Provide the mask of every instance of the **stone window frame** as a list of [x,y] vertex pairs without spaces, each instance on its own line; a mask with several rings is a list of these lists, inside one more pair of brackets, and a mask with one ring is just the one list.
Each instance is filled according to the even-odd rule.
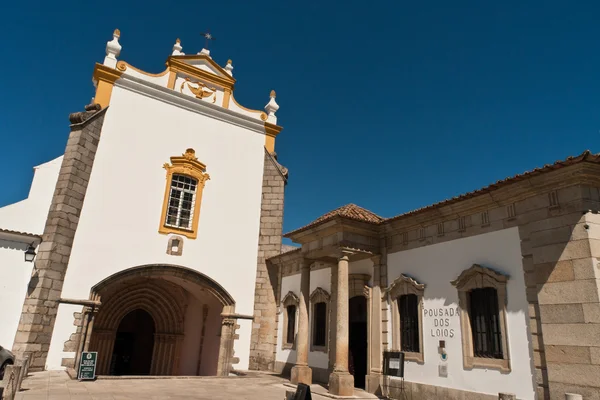
[[[450,282],[458,291],[460,314],[463,360],[464,369],[482,368],[495,369],[504,372],[510,372],[511,368],[507,334],[506,312],[507,298],[506,286],[509,276],[480,265],[475,264],[471,267],[463,271],[456,280]],[[474,289],[481,289],[484,288],[493,288],[497,290],[499,318],[503,359],[497,359],[478,357],[474,356],[472,330],[471,326],[469,298],[468,293]]]
[[[194,149],[189,148],[180,156],[170,157],[171,164],[165,163],[162,167],[166,169],[166,183],[162,208],[160,219],[159,234],[169,234],[174,233],[182,235],[190,239],[196,239],[198,232],[198,226],[202,197],[204,187],[206,182],[211,177],[206,172],[206,166],[196,158]],[[171,226],[166,224],[166,219],[173,175],[181,175],[190,177],[196,180],[197,182],[192,219],[191,229],[187,229]]]
[[[311,327],[310,338],[310,351],[328,353],[329,335],[330,325],[329,321],[330,317],[331,303],[330,304],[331,297],[329,293],[321,287],[317,287],[310,296]],[[321,346],[314,345],[314,334],[316,327],[316,319],[314,313],[314,308],[316,304],[322,302],[326,304],[326,308],[325,331],[326,332],[325,345]]]
[[[297,334],[298,318],[299,314],[299,305],[300,301],[297,295],[290,290],[282,300],[283,308],[283,319],[282,342],[282,349],[285,350],[295,349],[296,340]],[[295,316],[294,335],[294,340],[291,344],[287,342],[288,332],[288,317],[287,308],[290,306],[295,306],[296,308]]]
[[[175,235],[170,237],[169,236],[167,249],[166,253],[169,255],[177,256],[181,256],[183,251],[183,246],[184,242],[183,237]],[[174,240],[179,240],[179,243],[178,248],[176,252],[173,252],[172,248],[172,244]]]
[[419,352],[405,352],[405,359],[408,361],[414,361],[423,364],[424,360],[423,320],[423,302],[425,285],[418,282],[414,279],[402,273],[390,286],[388,290],[388,298],[391,306],[392,316],[392,348],[396,351],[401,351],[400,317],[400,313],[398,305],[398,300],[401,295],[416,294],[418,301],[418,318],[419,340]]

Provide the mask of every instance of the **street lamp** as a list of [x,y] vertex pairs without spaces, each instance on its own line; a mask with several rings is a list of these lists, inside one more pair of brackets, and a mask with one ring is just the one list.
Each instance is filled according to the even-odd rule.
[[30,244],[28,248],[25,252],[25,261],[28,262],[33,262],[34,258],[35,258],[36,254],[34,247],[31,245]]

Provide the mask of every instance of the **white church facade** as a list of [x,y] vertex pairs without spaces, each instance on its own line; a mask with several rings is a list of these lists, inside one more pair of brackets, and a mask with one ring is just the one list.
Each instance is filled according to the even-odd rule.
[[[518,399],[563,399],[566,393],[581,393],[585,399],[600,399],[600,216],[600,157],[588,152],[499,182],[479,190],[388,219],[353,204],[343,206],[285,235],[299,246],[282,246],[283,210],[287,171],[277,160],[275,141],[282,129],[277,120],[278,103],[272,90],[264,110],[250,110],[235,101],[233,63],[217,64],[206,49],[188,56],[177,39],[163,73],[146,73],[120,59],[120,32],[115,30],[103,63],[95,66],[93,79],[97,94],[83,112],[70,114],[71,129],[64,155],[36,168],[28,199],[0,208],[0,345],[32,358],[32,369],[75,369],[82,351],[98,351],[98,375],[227,375],[235,371],[260,370],[288,374],[293,383],[325,382],[333,395],[353,395],[355,387],[401,399],[409,393],[413,400],[441,398],[496,399],[499,393],[514,393]],[[401,350],[405,357],[405,381],[385,377],[384,352]],[[34,263],[23,260],[35,250]]]

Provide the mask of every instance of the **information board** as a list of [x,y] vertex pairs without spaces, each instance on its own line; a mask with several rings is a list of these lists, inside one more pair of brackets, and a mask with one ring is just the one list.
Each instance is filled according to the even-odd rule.
[[97,352],[83,352],[81,358],[79,369],[78,380],[94,380],[96,377],[95,373],[96,373]]
[[400,377],[404,377],[404,352],[388,351],[384,351],[383,358],[384,375],[391,376]]

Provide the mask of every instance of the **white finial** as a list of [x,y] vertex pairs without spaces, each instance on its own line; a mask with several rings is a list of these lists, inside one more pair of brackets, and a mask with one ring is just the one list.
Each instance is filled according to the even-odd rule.
[[276,118],[275,113],[279,108],[279,106],[275,100],[276,96],[276,94],[274,90],[272,90],[270,94],[270,100],[268,103],[265,107],[265,111],[267,112],[268,116],[267,121],[276,124],[277,120],[277,116]]
[[202,55],[204,55],[210,58],[211,58],[210,55],[210,51],[208,49],[204,48],[197,54]]
[[115,29],[113,33],[113,40],[108,42],[106,46],[106,56],[104,60],[104,65],[112,68],[116,68],[117,58],[120,54],[122,48],[118,40],[120,36],[120,32],[119,29]]
[[225,69],[227,73],[231,76],[233,75],[232,72],[232,71],[234,68],[232,65],[232,61],[233,60],[229,59],[224,69]]
[[172,55],[174,56],[185,55],[181,50],[182,50],[181,42],[179,38],[177,38],[175,43],[173,47]]

